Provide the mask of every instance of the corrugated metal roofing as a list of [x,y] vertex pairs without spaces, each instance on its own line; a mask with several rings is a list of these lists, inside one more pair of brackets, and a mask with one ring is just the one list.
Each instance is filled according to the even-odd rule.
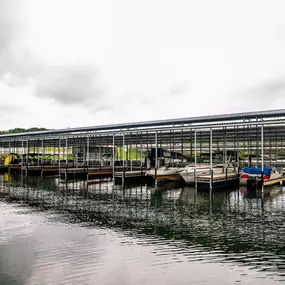
[[55,134],[74,133],[79,132],[98,131],[119,130],[123,130],[133,128],[144,128],[157,127],[177,125],[188,124],[193,124],[214,123],[232,121],[238,121],[254,119],[259,120],[273,118],[285,117],[285,109],[280,109],[278,110],[269,110],[263,111],[247,112],[227,114],[216,115],[200,116],[184,118],[169,119],[150,121],[136,122],[117,124],[102,125],[96,126],[81,127],[61,129],[57,129],[51,130],[26,133],[12,134],[0,135],[0,139],[3,138],[25,136],[48,135]]

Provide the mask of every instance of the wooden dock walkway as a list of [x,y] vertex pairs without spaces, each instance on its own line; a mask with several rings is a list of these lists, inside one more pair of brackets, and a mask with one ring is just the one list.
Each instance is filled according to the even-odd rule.
[[[113,177],[113,167],[111,166],[104,166],[106,167],[82,168],[64,168],[60,170],[60,176],[62,179],[79,178],[92,178],[109,177]],[[123,169],[125,168],[118,166],[116,166],[114,174],[114,178],[118,178],[122,177],[122,173],[125,173],[125,177],[137,177],[142,175],[144,176],[146,171],[144,170],[132,170],[132,171],[128,168]]]
[[133,171],[118,171],[114,172],[114,178],[115,182],[127,183],[130,182],[136,182],[140,181],[143,182],[149,180],[149,177],[144,174],[146,174],[146,170],[135,170]]
[[97,167],[91,168],[85,167],[81,168],[83,167],[79,168],[64,168],[60,169],[60,175],[61,179],[83,178],[87,178],[104,177],[111,177],[113,173],[112,167]]

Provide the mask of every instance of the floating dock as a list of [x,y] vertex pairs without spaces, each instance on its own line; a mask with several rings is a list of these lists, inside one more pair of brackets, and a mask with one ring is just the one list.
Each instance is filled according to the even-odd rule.
[[87,178],[88,175],[88,178],[112,177],[113,171],[112,167],[99,167],[89,168],[85,167],[85,168],[65,168],[60,169],[60,178],[63,179],[68,179]]
[[[280,169],[285,168],[285,109],[275,110],[228,114],[191,117],[185,118],[95,126],[48,130],[42,131],[0,135],[0,163],[4,165],[0,171],[6,171],[7,163],[10,171],[23,171],[28,175],[59,175],[63,178],[75,177],[110,176],[125,169],[125,171],[137,171],[141,169],[158,168],[162,166],[173,167],[183,167],[187,164],[201,163],[205,162],[210,163],[224,163],[229,160],[236,168],[251,167],[263,167],[274,166]],[[213,179],[212,184],[221,184],[223,179]],[[200,184],[207,184],[206,176],[203,180],[199,178]]]
[[285,176],[282,177],[274,179],[271,179],[263,182],[263,186],[271,186],[282,183],[285,181]]
[[210,189],[219,189],[231,187],[240,185],[239,184],[239,175],[234,173],[230,173],[232,174],[221,174],[210,176],[212,175],[207,175],[199,176],[195,177],[197,188]]
[[114,172],[114,178],[115,182],[123,183],[140,182],[144,182],[149,181],[151,177],[146,176],[146,170],[139,170],[135,171],[118,171]]

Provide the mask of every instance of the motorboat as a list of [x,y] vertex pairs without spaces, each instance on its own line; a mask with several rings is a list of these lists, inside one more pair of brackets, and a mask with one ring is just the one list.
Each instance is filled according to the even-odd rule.
[[[195,178],[205,176],[211,176],[211,172],[210,171],[211,169],[210,164],[196,164],[196,166],[194,165],[187,165],[184,169],[183,171],[179,172],[180,175],[187,184],[194,184],[195,182]],[[216,164],[212,166],[212,172],[213,170],[212,176],[214,177],[217,175],[221,176],[222,175],[226,176],[229,175],[236,174],[234,166],[230,164]]]
[[246,185],[250,188],[259,188],[262,186],[271,186],[282,182],[285,181],[285,177],[283,173],[279,171],[274,167],[266,168],[248,167],[246,167],[242,169],[240,176],[240,184],[242,185]]
[[176,167],[172,167],[162,166],[155,171],[155,169],[151,169],[147,171],[146,172],[145,176],[151,176],[155,179],[156,177],[157,181],[177,181],[181,180],[181,176],[178,174],[185,169],[184,168]]

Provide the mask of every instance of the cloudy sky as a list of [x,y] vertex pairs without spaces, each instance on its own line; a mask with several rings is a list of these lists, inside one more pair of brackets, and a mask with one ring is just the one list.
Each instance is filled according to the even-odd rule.
[[209,1],[175,0],[21,0],[0,0],[0,129],[19,127],[34,127],[60,128],[157,119],[188,117],[201,115],[284,108],[285,104],[285,1],[239,0],[235,1],[223,0]]

